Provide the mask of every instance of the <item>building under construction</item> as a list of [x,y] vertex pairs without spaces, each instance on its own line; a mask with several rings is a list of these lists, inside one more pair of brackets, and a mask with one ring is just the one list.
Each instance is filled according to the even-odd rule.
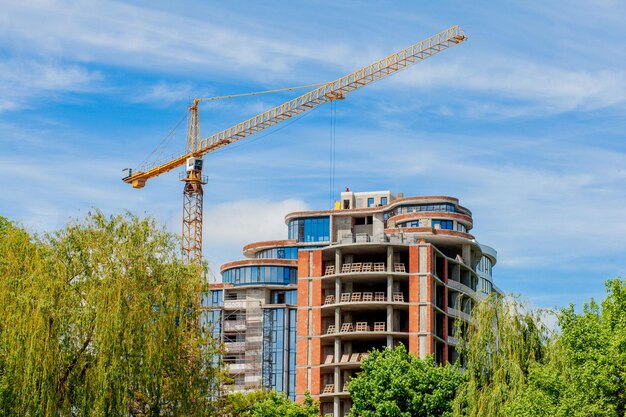
[[298,400],[308,391],[321,402],[322,415],[345,416],[351,406],[347,385],[360,368],[360,363],[371,349],[404,344],[410,352],[421,357],[432,354],[438,363],[457,361],[455,330],[459,321],[467,322],[476,299],[497,290],[492,281],[492,268],[496,261],[496,250],[478,243],[470,232],[473,227],[472,213],[454,197],[436,196],[405,197],[386,191],[357,193],[345,190],[334,210],[287,213],[288,239],[253,243],[243,248],[246,259],[228,263],[221,268],[223,282],[213,287],[205,298],[206,320],[213,322],[215,334],[224,342],[224,358],[230,377],[223,383],[226,391],[272,388]]

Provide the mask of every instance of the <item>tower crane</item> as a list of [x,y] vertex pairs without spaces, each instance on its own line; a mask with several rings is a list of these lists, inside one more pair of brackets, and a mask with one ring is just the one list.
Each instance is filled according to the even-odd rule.
[[226,129],[204,138],[201,137],[198,104],[207,99],[195,98],[189,108],[186,152],[166,162],[142,171],[134,172],[129,168],[124,169],[123,181],[137,188],[143,188],[148,180],[185,164],[183,203],[182,236],[182,248],[183,260],[189,263],[202,261],[202,251],[203,186],[207,180],[202,176],[203,156],[272,126],[330,101],[344,99],[346,94],[403,69],[466,40],[463,30],[458,26],[454,26],[437,34],[388,56],[341,78],[324,84],[306,93]]

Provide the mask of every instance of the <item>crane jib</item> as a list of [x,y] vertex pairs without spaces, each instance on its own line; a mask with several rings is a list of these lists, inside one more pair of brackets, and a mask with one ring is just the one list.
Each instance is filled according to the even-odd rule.
[[[438,53],[467,39],[462,29],[458,26],[454,26],[427,39],[395,53],[334,81],[327,83],[304,94],[237,124],[229,128],[203,139],[198,139],[195,135],[193,143],[198,145],[192,152],[188,152],[169,161],[146,170],[128,175],[123,180],[137,188],[142,188],[147,180],[185,164],[188,157],[199,157],[235,142],[313,108],[330,101],[337,99],[343,99],[345,95],[355,90],[394,73]],[[194,106],[197,118],[197,99]]]

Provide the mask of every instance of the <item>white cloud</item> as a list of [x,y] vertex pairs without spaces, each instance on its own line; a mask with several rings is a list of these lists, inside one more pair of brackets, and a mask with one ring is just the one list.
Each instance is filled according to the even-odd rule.
[[347,52],[344,47],[336,43],[322,44],[316,40],[302,43],[292,37],[270,37],[251,33],[242,28],[247,27],[242,16],[237,26],[220,24],[220,8],[213,6],[210,14],[200,17],[190,17],[170,12],[113,1],[102,3],[79,1],[62,2],[54,0],[13,2],[3,5],[3,13],[0,17],[0,34],[17,46],[27,45],[33,52],[68,57],[84,62],[99,62],[127,67],[191,71],[199,77],[213,68],[231,73],[248,70],[255,79],[277,79],[277,75],[285,76],[296,62],[303,60],[342,63]]
[[[598,70],[589,70],[565,68],[528,60],[502,56],[498,60],[477,56],[471,60],[435,61],[414,71],[406,71],[394,78],[393,84],[424,89],[440,89],[464,91],[481,94],[471,99],[464,99],[468,106],[463,113],[470,117],[496,116],[505,117],[534,116],[556,114],[572,111],[584,111],[601,109],[613,106],[623,106],[626,102],[626,71],[617,68]],[[500,100],[517,100],[504,106]],[[451,101],[464,101],[453,96]]]
[[0,98],[0,111],[16,110],[28,105],[33,99],[71,92],[83,92],[95,89],[94,84],[101,80],[101,75],[97,72],[87,70],[79,66],[38,61],[29,59],[25,60],[16,58],[0,62],[0,88],[3,92]]
[[131,101],[137,103],[150,103],[165,106],[175,103],[185,101],[196,96],[192,85],[188,83],[169,83],[162,81],[157,83],[143,88],[134,87],[135,92],[131,93]]
[[[309,209],[301,199],[289,199],[278,201],[255,199],[257,200],[238,200],[214,205],[206,201],[203,219],[203,247],[204,257],[209,263],[213,277],[219,277],[219,268],[223,263],[241,258],[243,246],[258,241],[287,239],[287,229],[284,218],[287,213]],[[180,230],[181,217],[176,217],[172,220],[173,230]]]
[[499,254],[499,265],[511,267],[539,267],[562,270],[577,268],[587,262],[591,265],[594,257],[623,252],[626,245],[626,218],[622,215],[626,204],[626,191],[622,185],[626,179],[626,154],[622,151],[601,148],[592,143],[584,144],[547,137],[539,139],[522,135],[473,137],[461,135],[453,136],[430,134],[397,135],[385,145],[394,152],[376,154],[376,164],[361,164],[348,162],[369,160],[385,132],[353,132],[347,143],[353,143],[358,137],[359,149],[347,146],[337,156],[337,161],[347,161],[338,166],[338,172],[353,178],[364,176],[384,184],[397,184],[406,195],[421,194],[452,195],[460,198],[461,204],[469,208],[474,214],[476,236],[479,241],[496,248]]

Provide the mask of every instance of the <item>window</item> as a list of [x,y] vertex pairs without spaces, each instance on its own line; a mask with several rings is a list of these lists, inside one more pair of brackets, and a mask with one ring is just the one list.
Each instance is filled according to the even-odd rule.
[[453,230],[453,221],[451,220],[433,219],[431,222],[433,228],[434,228],[438,225],[440,229],[449,230]]
[[271,298],[271,303],[274,304],[285,304],[286,298],[286,296],[285,291],[272,291]]
[[461,223],[457,222],[457,231],[465,233],[467,233],[467,229],[465,225]]
[[428,211],[441,212],[455,212],[457,211],[454,204],[448,203],[441,203],[437,204],[427,204],[407,205],[403,205],[396,208],[385,213],[386,219],[393,216],[405,213],[420,212]]
[[222,296],[223,290],[211,290],[207,293],[203,293],[202,302],[202,307],[217,307],[222,306]]
[[383,205],[387,205],[387,197],[381,197],[380,204]]
[[298,247],[282,247],[280,248],[273,248],[260,251],[256,253],[256,258],[273,259],[298,259]]
[[246,266],[227,270],[223,272],[223,282],[232,283],[237,285],[256,284],[273,284],[284,285],[297,282],[297,267],[267,266]]
[[492,272],[492,266],[493,266],[492,262],[488,257],[484,256],[483,256],[477,266],[477,270],[486,274],[490,276],[491,276]]
[[312,217],[310,218],[305,218],[293,220],[289,222],[289,239],[293,239],[299,242],[313,242],[330,241],[330,226],[329,217]]
[[373,207],[374,205],[374,198],[368,198],[367,201],[367,207]]

